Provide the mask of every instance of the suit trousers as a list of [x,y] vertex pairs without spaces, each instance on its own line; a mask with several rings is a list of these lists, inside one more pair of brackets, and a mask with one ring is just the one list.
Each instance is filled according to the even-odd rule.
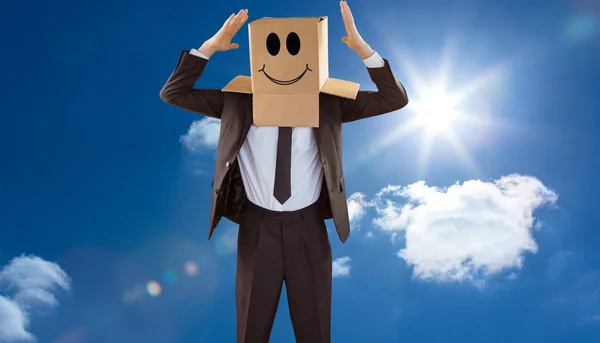
[[273,212],[248,202],[240,223],[237,252],[236,296],[237,318],[237,343],[268,343],[280,298],[283,283],[285,281],[291,319],[297,343],[330,343],[332,268],[331,248],[326,227],[316,203],[298,211],[286,212]]

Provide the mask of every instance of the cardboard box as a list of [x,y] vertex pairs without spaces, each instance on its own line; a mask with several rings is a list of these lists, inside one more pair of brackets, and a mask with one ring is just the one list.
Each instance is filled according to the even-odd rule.
[[327,17],[309,17],[305,18],[263,18],[249,23],[250,56],[251,76],[236,76],[222,91],[253,94],[253,124],[257,126],[311,127],[319,127],[319,93],[325,93],[350,99],[355,99],[359,88],[359,84],[329,77],[328,58],[328,38]]

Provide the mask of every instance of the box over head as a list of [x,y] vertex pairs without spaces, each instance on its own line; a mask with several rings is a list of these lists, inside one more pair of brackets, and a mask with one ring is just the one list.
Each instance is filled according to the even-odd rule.
[[312,17],[310,18],[265,18],[257,20],[249,24],[250,53],[250,62],[253,92],[294,93],[301,92],[318,93],[328,77],[327,21],[327,17]]
[[319,127],[319,92],[355,99],[359,85],[351,82],[329,78],[328,53],[327,17],[306,17],[304,18],[262,18],[249,23],[250,57],[251,77],[237,76],[222,91],[248,93],[253,94],[253,113],[254,125],[266,126]]

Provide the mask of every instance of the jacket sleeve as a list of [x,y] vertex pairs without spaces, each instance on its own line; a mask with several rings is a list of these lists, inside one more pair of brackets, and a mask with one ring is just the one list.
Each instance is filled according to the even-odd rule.
[[222,91],[218,89],[198,89],[194,88],[194,84],[200,77],[209,60],[197,56],[191,55],[188,50],[184,50],[181,54],[175,69],[163,87],[160,92],[160,98],[167,103],[192,112],[205,115],[213,118],[220,119],[224,103],[224,95]]
[[350,122],[376,116],[398,110],[404,107],[408,104],[408,98],[405,90],[402,84],[398,81],[393,73],[387,60],[383,58],[384,62],[384,66],[380,68],[367,68],[371,79],[377,87],[378,91],[359,91],[357,95],[356,99],[341,99],[342,123]]

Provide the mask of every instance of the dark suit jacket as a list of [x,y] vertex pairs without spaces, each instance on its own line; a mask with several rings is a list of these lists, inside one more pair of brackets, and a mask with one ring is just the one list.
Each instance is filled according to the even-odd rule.
[[[209,228],[209,240],[221,218],[225,217],[238,224],[247,200],[237,161],[237,155],[252,124],[252,95],[247,94],[224,92],[218,89],[195,89],[194,85],[201,75],[208,61],[183,51],[174,71],[160,92],[161,100],[180,108],[221,120],[220,130],[212,188],[213,190]],[[380,68],[367,68],[371,78],[379,91],[359,91],[355,101],[321,93],[320,98],[320,123],[318,128],[313,128],[324,172],[324,181],[319,202],[323,219],[333,218],[340,239],[344,243],[350,234],[350,227],[342,165],[342,123],[350,122],[379,115],[400,109],[407,105],[408,99],[403,86],[398,82],[389,65],[388,61],[384,59],[384,66]]]

